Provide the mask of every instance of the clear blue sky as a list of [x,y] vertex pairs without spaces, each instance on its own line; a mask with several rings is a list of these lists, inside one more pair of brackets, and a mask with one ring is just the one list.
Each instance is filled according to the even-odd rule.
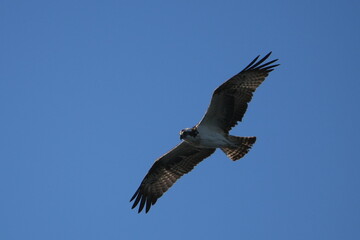
[[[0,240],[143,239],[274,239],[278,240],[317,239],[360,239],[360,127],[359,99],[360,81],[358,75],[360,51],[360,1],[134,1],[12,1],[2,0],[0,7]],[[256,92],[242,123],[231,132],[235,135],[259,137],[253,149],[243,160],[233,163],[219,150],[177,182],[157,203],[148,214],[139,214],[130,208],[129,200],[155,159],[179,143],[179,130],[195,125],[204,114],[214,89],[249,63],[258,54],[265,55],[270,50],[281,64]]]

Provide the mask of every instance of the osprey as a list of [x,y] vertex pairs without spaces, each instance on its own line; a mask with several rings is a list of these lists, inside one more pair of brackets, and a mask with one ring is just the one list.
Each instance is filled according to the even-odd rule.
[[146,175],[130,201],[135,200],[132,206],[133,209],[140,203],[138,211],[139,214],[146,205],[146,214],[152,205],[183,175],[191,171],[200,162],[214,153],[218,147],[233,161],[240,159],[248,152],[256,140],[256,137],[240,137],[229,135],[229,131],[242,119],[255,90],[265,79],[268,75],[278,64],[274,64],[278,59],[263,63],[270,56],[271,52],[258,61],[259,55],[247,66],[239,73],[234,76],[218,87],[213,93],[210,105],[202,120],[195,126],[191,128],[186,128],[180,131],[180,139],[183,141],[167,153],[156,160]]

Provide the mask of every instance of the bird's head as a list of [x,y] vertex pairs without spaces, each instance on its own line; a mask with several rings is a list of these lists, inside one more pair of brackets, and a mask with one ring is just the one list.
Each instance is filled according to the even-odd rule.
[[199,132],[198,132],[196,128],[195,127],[193,128],[186,128],[180,131],[180,140],[186,139],[187,137],[191,137],[195,138]]

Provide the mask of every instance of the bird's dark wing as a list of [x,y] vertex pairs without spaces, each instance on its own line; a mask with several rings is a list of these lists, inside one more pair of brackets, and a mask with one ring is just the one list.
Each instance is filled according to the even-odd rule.
[[158,159],[157,159],[144,178],[138,189],[133,196],[130,201],[134,201],[132,208],[134,208],[140,203],[138,212],[140,213],[146,205],[146,212],[148,212],[151,206],[154,205],[158,198],[160,198],[181,176],[189,172],[199,163],[204,159],[211,155],[216,149],[204,148],[197,148],[183,141],[183,142]]
[[278,60],[277,59],[264,63],[265,60],[267,60],[271,53],[271,52],[258,61],[259,56],[254,59],[250,64],[239,73],[231,78],[221,85],[214,91],[210,105],[205,115],[198,125],[203,126],[220,129],[227,133],[236,125],[238,121],[241,121],[247,109],[248,103],[252,100],[253,93],[256,89],[265,79],[268,75],[278,64],[272,64]]

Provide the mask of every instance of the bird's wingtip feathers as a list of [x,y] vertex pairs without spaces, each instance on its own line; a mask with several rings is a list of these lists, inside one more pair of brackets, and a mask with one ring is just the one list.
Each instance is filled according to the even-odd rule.
[[279,64],[271,65],[270,64],[274,63],[279,60],[277,59],[273,60],[266,63],[262,64],[265,60],[267,60],[272,53],[272,51],[271,51],[264,56],[264,57],[259,60],[260,55],[259,55],[249,64],[240,72],[242,72],[254,70],[264,70],[268,72],[270,72],[277,66],[279,66]]

